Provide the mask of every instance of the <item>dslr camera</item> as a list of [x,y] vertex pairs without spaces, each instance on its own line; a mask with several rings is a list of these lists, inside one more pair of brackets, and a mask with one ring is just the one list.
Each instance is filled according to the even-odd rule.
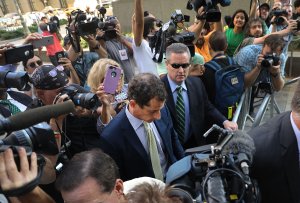
[[27,91],[31,89],[30,85],[29,84],[30,79],[27,73],[25,72],[18,72],[4,71],[0,71],[0,88],[16,88],[21,91]]
[[262,59],[261,66],[264,68],[268,68],[272,66],[276,66],[279,65],[280,57],[273,53],[274,54],[266,55],[265,54],[263,61]]
[[274,16],[275,16],[275,18],[273,22],[275,24],[278,26],[279,25],[283,25],[283,24],[285,21],[286,20],[282,17],[287,17],[288,15],[287,11],[285,10],[281,10],[275,9],[277,10],[272,10],[270,14],[271,18]]
[[71,85],[69,85],[62,89],[61,94],[67,94],[71,100],[72,100],[75,105],[75,106],[79,106],[84,108],[92,110],[96,110],[101,104],[99,100],[98,99],[97,95],[92,93],[88,92],[79,86]]
[[231,0],[188,0],[187,6],[186,8],[190,10],[194,9],[197,13],[198,11],[198,9],[202,6],[204,7],[204,11],[205,11],[204,15],[200,16],[197,15],[197,18],[200,19],[206,19],[207,22],[217,22],[221,20],[221,12],[218,10],[217,5],[218,4],[219,4],[223,7],[228,6],[231,4]]

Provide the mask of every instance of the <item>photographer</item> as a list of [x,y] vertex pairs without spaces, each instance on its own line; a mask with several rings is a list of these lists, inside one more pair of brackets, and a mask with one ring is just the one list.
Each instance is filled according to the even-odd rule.
[[124,77],[125,83],[127,83],[133,78],[134,74],[134,67],[131,62],[133,59],[132,41],[133,40],[124,36],[123,35],[121,31],[121,26],[119,20],[114,16],[108,16],[105,22],[104,23],[104,28],[97,31],[97,36],[99,39],[100,43],[104,46],[107,51],[108,55],[108,58],[110,58],[114,60],[119,63],[124,72]]
[[[253,74],[250,78],[256,78],[257,76],[256,82],[270,82],[274,90],[278,91],[282,89],[284,85],[283,77],[280,71],[280,65],[283,59],[281,55],[285,44],[282,38],[278,35],[274,34],[267,37],[265,40],[263,45],[251,45],[247,46],[240,50],[240,51],[235,57],[235,61],[241,66],[245,67],[245,71]],[[265,61],[267,63],[261,63]]]
[[[289,4],[284,4],[281,9],[279,9],[280,7],[272,9],[274,14],[271,20],[271,25],[269,29],[272,32],[280,31],[286,29],[290,23],[294,28],[297,26],[297,21],[292,19],[291,20],[292,14],[292,6]],[[285,45],[283,49],[283,59],[281,62],[281,73],[284,78],[285,74],[285,66],[288,56],[288,47],[293,38],[294,35],[299,35],[298,27],[291,32],[282,39],[285,41]]]
[[[207,62],[211,60],[212,58],[209,49],[209,39],[212,33],[216,31],[222,31],[223,29],[222,23],[221,20],[212,24],[213,28],[214,29],[210,30],[210,26],[208,22],[207,23],[205,18],[200,18],[199,20],[196,16],[196,20],[195,23],[188,28],[188,30],[195,33],[195,40],[196,38],[195,47],[195,51],[204,57],[204,61]],[[197,16],[201,16],[204,15],[204,8],[200,7],[198,10]]]
[[[79,83],[76,83],[84,87],[86,84],[87,75],[88,75],[90,69],[95,62],[100,58],[106,58],[106,52],[103,48],[99,46],[96,53],[94,52],[85,52],[81,51],[79,54],[75,54],[70,41],[70,37],[68,35],[64,37],[63,45],[64,49],[68,51],[69,54],[68,57],[72,61],[72,65],[74,68],[79,79]],[[94,44],[98,44],[95,39],[95,38],[90,36],[87,41],[91,44],[90,47],[93,47],[97,45],[91,45]]]
[[[82,99],[84,99],[83,103],[89,105],[91,100],[88,100],[90,95],[85,94],[83,93],[88,93],[87,91],[78,85],[68,83],[68,79],[61,66],[57,67],[46,65],[37,68],[31,77],[32,82],[36,90],[37,97],[41,100],[44,105],[49,105],[65,99],[72,99],[76,94],[83,97],[83,98],[76,100],[78,106],[78,101],[82,106]],[[62,116],[57,120],[50,121],[50,125],[57,128],[55,131],[62,133],[71,140],[71,145],[69,149],[68,147],[69,156],[72,156],[76,153],[92,148],[97,147],[100,139],[96,129],[96,118],[92,113],[92,111],[80,106],[75,107],[77,111],[72,115]]]
[[60,43],[60,41],[56,33],[57,28],[52,28],[53,23],[51,24],[48,23],[48,21],[47,17],[42,17],[41,21],[43,21],[39,24],[39,28],[41,29],[43,37],[44,36],[48,36],[52,35],[53,37],[54,43],[46,46],[47,54],[52,64],[55,66],[59,65],[59,64],[55,56],[55,53],[58,52],[63,51],[63,49]]

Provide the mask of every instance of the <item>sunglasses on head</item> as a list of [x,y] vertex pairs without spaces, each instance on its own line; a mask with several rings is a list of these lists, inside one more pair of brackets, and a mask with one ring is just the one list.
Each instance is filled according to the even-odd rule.
[[43,65],[43,62],[41,60],[37,60],[39,61],[32,62],[29,64],[27,65],[30,66],[32,68],[37,68],[35,67]]
[[185,63],[181,64],[177,63],[179,64],[176,63],[172,63],[174,64],[169,64],[175,69],[179,69],[181,67],[184,69],[189,67],[191,65],[189,63]]

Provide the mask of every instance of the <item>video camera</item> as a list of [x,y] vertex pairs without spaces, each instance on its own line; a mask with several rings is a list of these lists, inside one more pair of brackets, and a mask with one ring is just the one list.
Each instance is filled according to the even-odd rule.
[[96,39],[98,40],[101,39],[108,40],[113,39],[117,37],[116,26],[118,22],[116,17],[114,16],[108,16],[105,21],[106,22],[101,22],[101,20],[98,24],[98,28],[103,30],[105,33],[103,37],[102,35],[102,38],[97,37]]
[[5,118],[0,115],[0,135],[6,137],[0,141],[0,152],[3,152],[11,147],[16,164],[19,170],[20,168],[20,159],[17,148],[22,147],[25,149],[28,161],[30,162],[32,153],[33,151],[37,152],[38,175],[29,183],[17,189],[2,191],[0,187],[0,192],[8,196],[17,196],[25,194],[32,190],[40,183],[40,179],[46,162],[44,158],[41,154],[50,155],[57,155],[59,151],[54,133],[49,125],[42,121],[48,120],[51,118],[55,118],[61,115],[75,111],[73,102],[63,102],[65,103],[46,106],[21,112],[12,116]]
[[197,13],[198,11],[198,10],[202,5],[204,8],[205,14],[202,16],[197,16],[198,19],[206,19],[207,22],[216,22],[220,21],[221,17],[221,12],[218,10],[217,5],[218,4],[219,4],[224,7],[227,6],[229,6],[231,4],[231,0],[188,0],[187,6],[186,8],[190,10],[194,9]]
[[25,72],[18,72],[4,71],[0,71],[0,88],[16,88],[21,91],[26,91],[30,90],[31,86],[30,88],[29,82],[30,80],[28,74]]
[[[171,186],[170,192],[168,192],[168,196],[174,197],[178,197],[186,202],[205,202],[209,203],[222,202],[243,202],[248,203],[256,202],[259,200],[260,196],[256,181],[251,179],[249,176],[249,169],[252,162],[253,154],[255,150],[254,143],[251,137],[241,131],[232,132],[215,125],[204,134],[205,137],[213,131],[219,132],[219,138],[216,145],[199,147],[200,150],[195,149],[187,150],[187,153],[192,153],[172,165],[169,169],[166,176],[166,183]],[[210,150],[211,154],[206,152]]]
[[267,55],[265,55],[263,61],[262,59],[261,65],[263,68],[267,68],[272,66],[276,66],[279,65],[280,57],[278,56],[274,53],[273,54]]
[[[152,51],[154,50],[155,51],[153,59],[153,61],[160,63],[161,61],[162,63],[163,55],[165,52],[167,46],[171,45],[173,43],[182,43],[188,46],[189,50],[190,50],[191,56],[194,56],[195,52],[193,41],[194,41],[195,37],[194,33],[186,30],[185,31],[184,22],[186,22],[190,20],[189,16],[183,15],[181,11],[182,10],[175,10],[175,11],[171,16],[171,20],[163,25],[156,34],[152,37],[150,39],[149,45]],[[184,31],[177,33],[178,28],[179,29],[183,29]],[[157,56],[158,53],[158,58]]]
[[75,106],[79,106],[88,109],[96,110],[98,107],[102,105],[100,101],[98,99],[97,95],[92,93],[88,92],[79,86],[71,85],[64,87],[60,93],[63,94],[67,94],[72,101],[75,105]]

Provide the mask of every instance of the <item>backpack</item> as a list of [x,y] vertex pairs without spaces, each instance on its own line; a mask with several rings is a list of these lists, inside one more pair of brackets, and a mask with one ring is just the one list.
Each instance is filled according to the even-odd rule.
[[228,66],[222,67],[216,62],[212,60],[208,63],[204,64],[215,71],[215,88],[216,92],[215,99],[215,106],[227,119],[232,120],[234,112],[241,97],[244,91],[244,76],[245,72],[243,71],[241,66],[240,66],[234,62],[233,58],[227,57],[229,64]]

